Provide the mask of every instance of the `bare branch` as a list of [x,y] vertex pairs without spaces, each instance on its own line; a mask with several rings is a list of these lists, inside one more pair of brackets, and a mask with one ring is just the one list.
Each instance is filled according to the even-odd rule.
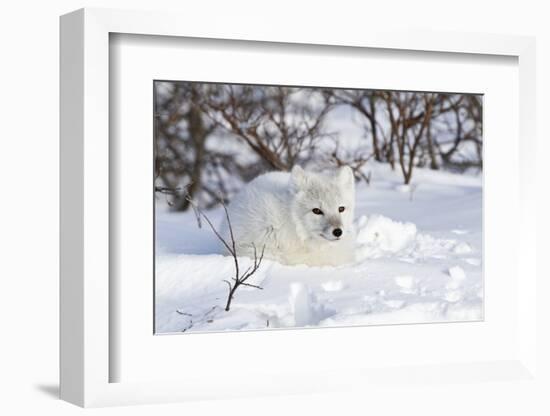
[[225,310],[229,311],[233,299],[236,291],[241,285],[260,289],[264,289],[258,285],[251,284],[246,282],[260,267],[265,254],[265,243],[260,256],[258,259],[256,246],[253,243],[254,253],[253,265],[248,267],[241,275],[240,268],[239,259],[237,255],[236,243],[229,213],[226,204],[220,199],[219,201],[223,208],[229,231],[230,241],[229,243],[215,227],[208,216],[188,195],[189,202],[197,216],[200,227],[200,218],[204,219],[218,239],[225,247],[232,256],[234,263],[234,268],[235,274],[231,281],[226,279],[222,280],[228,285],[228,295]]

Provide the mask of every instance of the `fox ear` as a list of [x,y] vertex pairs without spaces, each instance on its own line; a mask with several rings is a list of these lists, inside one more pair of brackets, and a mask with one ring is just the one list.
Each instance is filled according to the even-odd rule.
[[352,169],[348,166],[344,166],[339,169],[337,176],[338,180],[342,185],[351,186],[354,184],[354,175]]
[[293,187],[296,191],[303,188],[307,183],[307,173],[298,165],[296,165],[292,168],[291,173],[291,182],[293,186]]

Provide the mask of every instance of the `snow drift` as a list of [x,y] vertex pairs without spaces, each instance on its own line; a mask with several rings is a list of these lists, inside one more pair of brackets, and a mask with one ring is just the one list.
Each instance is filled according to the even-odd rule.
[[[158,204],[157,211],[155,322],[157,333],[169,333],[358,325],[462,321],[483,319],[482,244],[482,225],[481,220],[482,198],[481,178],[419,169],[413,197],[399,188],[400,178],[386,166],[374,165],[372,185],[357,183],[356,231],[355,262],[348,266],[328,267],[286,266],[266,259],[256,274],[251,277],[250,283],[261,286],[262,290],[251,287],[239,287],[229,313],[223,310],[227,296],[227,284],[222,281],[233,276],[233,258],[219,254],[219,244],[210,229],[197,227],[193,213],[172,213]],[[222,212],[218,208],[207,213],[215,224],[221,222]],[[251,265],[252,260],[243,257],[238,260],[244,270]]]

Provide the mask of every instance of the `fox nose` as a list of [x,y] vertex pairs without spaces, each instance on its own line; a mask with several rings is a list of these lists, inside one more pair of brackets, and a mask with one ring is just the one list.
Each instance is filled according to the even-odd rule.
[[333,230],[333,235],[336,237],[340,237],[342,234],[343,233],[341,229],[339,228],[337,228]]

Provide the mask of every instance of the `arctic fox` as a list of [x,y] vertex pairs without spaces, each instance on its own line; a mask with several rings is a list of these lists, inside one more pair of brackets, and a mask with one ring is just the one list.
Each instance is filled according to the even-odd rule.
[[[295,166],[290,173],[282,172],[272,172],[260,175],[245,186],[227,207],[236,247],[237,255],[254,258],[255,248],[257,257],[264,249],[264,258],[272,259],[284,264],[303,264],[313,266],[339,265],[352,262],[354,258],[355,232],[353,226],[355,195],[354,175],[349,167],[343,167],[330,174],[306,171],[299,166]],[[224,228],[228,234],[227,223]]]

